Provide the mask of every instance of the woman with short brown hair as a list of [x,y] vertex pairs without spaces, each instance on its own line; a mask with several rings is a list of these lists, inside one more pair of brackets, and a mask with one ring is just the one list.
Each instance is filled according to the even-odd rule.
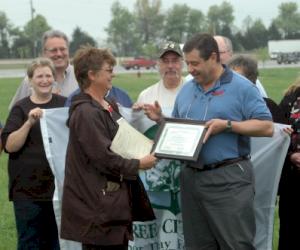
[[[83,47],[76,53],[73,61],[76,77],[82,92],[73,97],[69,113],[68,125],[70,129],[69,141],[67,150],[65,176],[63,193],[61,233],[62,238],[82,242],[83,249],[101,250],[105,249],[124,250],[128,248],[128,241],[133,239],[132,220],[150,220],[155,218],[148,198],[138,176],[140,169],[148,169],[154,165],[156,158],[152,155],[148,155],[141,159],[126,159],[110,150],[111,143],[118,130],[117,120],[121,117],[115,104],[108,101],[105,97],[108,91],[112,88],[113,70],[115,59],[109,50],[90,47]],[[136,200],[143,207],[136,207]],[[134,198],[137,191],[138,197]]]

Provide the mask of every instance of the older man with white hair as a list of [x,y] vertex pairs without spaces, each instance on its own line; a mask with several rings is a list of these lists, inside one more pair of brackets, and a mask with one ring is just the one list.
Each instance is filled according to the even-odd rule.
[[181,88],[185,82],[182,76],[183,62],[182,53],[179,44],[169,41],[164,43],[161,47],[157,64],[161,78],[158,82],[142,91],[138,97],[137,102],[134,106],[136,108],[142,108],[143,104],[148,103],[152,104],[157,100],[161,106],[165,108],[173,108],[176,96],[178,92]]
[[[224,36],[214,36],[214,38],[216,41],[217,42],[220,55],[220,59],[222,64],[227,64],[230,59],[232,58],[233,54],[233,48],[232,43],[230,39]],[[262,97],[267,98],[267,94],[263,86],[259,80],[258,77],[256,81],[256,86],[258,89]]]

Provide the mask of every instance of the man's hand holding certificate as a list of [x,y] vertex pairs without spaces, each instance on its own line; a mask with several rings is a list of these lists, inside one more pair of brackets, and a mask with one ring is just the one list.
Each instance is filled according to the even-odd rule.
[[165,118],[161,125],[156,138],[155,143],[154,150],[155,156],[160,158],[175,159],[180,159],[184,160],[197,161],[203,142],[203,140],[206,130],[205,125],[203,122],[191,120],[170,118]]

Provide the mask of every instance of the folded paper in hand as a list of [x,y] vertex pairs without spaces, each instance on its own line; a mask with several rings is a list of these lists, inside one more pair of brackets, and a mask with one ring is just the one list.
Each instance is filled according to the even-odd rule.
[[130,159],[139,159],[149,154],[150,154],[153,145],[153,141],[149,139],[130,125],[124,118],[120,118],[117,122],[118,122],[119,126],[117,133],[114,138],[111,145],[110,149],[114,152],[120,155],[125,158]]

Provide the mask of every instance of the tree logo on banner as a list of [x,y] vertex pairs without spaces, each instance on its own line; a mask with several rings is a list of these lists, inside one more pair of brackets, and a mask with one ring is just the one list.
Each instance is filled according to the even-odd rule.
[[[179,200],[179,196],[178,194],[180,189],[179,184],[179,176],[180,170],[182,163],[178,160],[170,160],[162,159],[156,164],[155,168],[145,171],[145,180],[148,186],[148,191],[161,192],[170,192],[170,202],[169,206],[162,205],[158,204],[152,204],[153,207],[159,209],[166,209],[170,211],[175,215],[180,214]],[[153,139],[158,129],[158,125],[154,125],[147,130],[145,134],[148,138]]]

